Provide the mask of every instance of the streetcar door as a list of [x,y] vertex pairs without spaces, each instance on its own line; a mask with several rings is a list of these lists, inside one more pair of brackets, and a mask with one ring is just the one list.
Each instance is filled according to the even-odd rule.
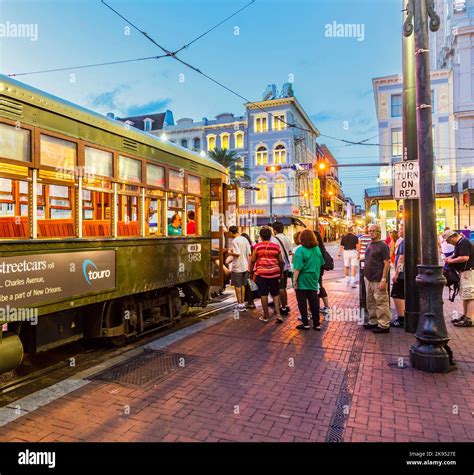
[[211,285],[220,288],[224,288],[224,268],[226,255],[225,250],[229,247],[228,231],[228,227],[237,224],[236,214],[237,212],[237,190],[235,185],[227,185],[220,179],[211,179],[210,207],[211,211],[211,215],[210,219],[211,225]]

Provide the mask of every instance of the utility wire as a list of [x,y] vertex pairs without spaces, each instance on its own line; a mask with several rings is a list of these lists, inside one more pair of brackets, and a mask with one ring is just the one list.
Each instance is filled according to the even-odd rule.
[[17,73],[8,74],[9,77],[14,77],[27,75],[38,74],[71,70],[88,68],[102,66],[120,64],[133,62],[144,61],[153,59],[157,60],[168,56],[166,53],[165,55],[157,56],[146,57],[133,59],[108,62],[68,67],[52,69],[43,70],[27,72]]

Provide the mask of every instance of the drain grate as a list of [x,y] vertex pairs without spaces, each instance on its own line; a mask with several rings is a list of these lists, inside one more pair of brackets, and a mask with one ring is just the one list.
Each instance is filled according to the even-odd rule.
[[347,368],[339,392],[329,428],[326,438],[326,442],[344,442],[344,434],[350,407],[359,369],[362,356],[362,352],[365,342],[366,332],[360,327],[357,332],[349,359]]
[[116,384],[138,388],[148,387],[167,378],[180,369],[186,368],[195,358],[194,356],[151,350],[144,350],[142,353],[124,362],[110,368],[90,378],[92,380],[116,383]]

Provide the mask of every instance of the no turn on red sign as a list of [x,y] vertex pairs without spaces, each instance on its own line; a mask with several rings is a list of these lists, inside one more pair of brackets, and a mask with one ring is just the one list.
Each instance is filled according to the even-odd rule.
[[394,199],[414,199],[419,198],[419,161],[405,161],[393,165],[394,189]]

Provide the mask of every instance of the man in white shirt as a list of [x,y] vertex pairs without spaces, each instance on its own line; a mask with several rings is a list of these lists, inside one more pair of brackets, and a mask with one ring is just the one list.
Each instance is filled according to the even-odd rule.
[[280,247],[284,265],[282,277],[280,281],[280,292],[279,294],[281,305],[280,311],[281,315],[289,315],[289,308],[287,304],[288,300],[287,295],[287,283],[290,272],[292,268],[290,257],[293,253],[291,240],[283,233],[284,229],[284,224],[276,220],[272,225],[274,235],[272,236],[271,241],[277,243]]
[[231,285],[233,285],[235,289],[238,305],[237,307],[239,311],[245,311],[244,300],[244,290],[249,274],[248,275],[249,258],[252,252],[250,245],[247,239],[239,234],[237,226],[229,226],[229,232],[232,238],[233,238],[231,248],[229,249],[228,254],[233,257],[231,272]]
[[454,245],[450,244],[443,236],[444,232],[448,231],[451,229],[449,227],[445,227],[443,234],[440,235],[439,240],[439,248],[442,255],[443,259],[447,259],[449,257],[453,254],[455,249]]

